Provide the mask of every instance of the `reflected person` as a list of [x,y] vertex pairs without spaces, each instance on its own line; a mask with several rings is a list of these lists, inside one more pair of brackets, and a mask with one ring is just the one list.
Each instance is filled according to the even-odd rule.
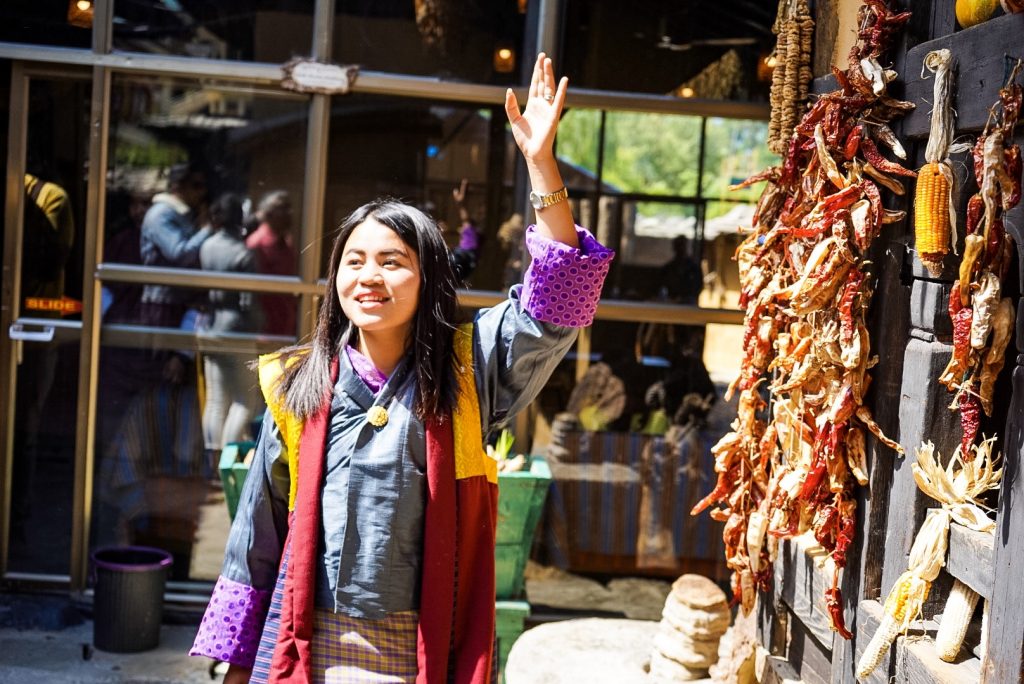
[[[206,449],[217,453],[227,444],[251,439],[249,426],[252,415],[260,403],[257,388],[242,356],[228,353],[209,353],[204,355],[206,395],[202,422]],[[210,226],[213,233],[200,247],[201,269],[224,272],[255,273],[255,253],[246,246],[242,233],[243,209],[238,195],[224,194],[211,204],[210,211]],[[257,330],[251,293],[232,290],[210,290],[209,295],[209,322],[203,332],[214,335],[226,333],[251,333]]]
[[[286,191],[278,190],[265,195],[258,204],[257,215],[260,222],[256,230],[246,238],[246,245],[256,253],[257,269],[259,273],[271,275],[295,275],[297,258],[292,235],[293,216],[290,196]],[[273,335],[295,336],[297,319],[296,297],[286,294],[261,294],[257,298],[263,322],[262,332]]]

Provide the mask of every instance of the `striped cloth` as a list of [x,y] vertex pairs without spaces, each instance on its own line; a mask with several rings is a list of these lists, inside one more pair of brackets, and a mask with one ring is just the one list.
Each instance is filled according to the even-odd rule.
[[545,509],[544,540],[549,563],[580,571],[630,572],[653,567],[664,568],[665,574],[699,571],[712,576],[725,576],[720,525],[707,516],[691,517],[688,510],[713,487],[714,457],[709,451],[716,438],[706,430],[686,429],[671,446],[662,438],[635,433],[570,431],[564,434],[559,449],[551,451],[549,459],[553,480]]
[[[317,608],[314,618],[314,633],[312,645],[312,684],[413,684],[417,674],[417,639],[418,611],[408,611],[393,613],[381,620],[361,619]],[[290,554],[290,546],[285,550],[249,684],[268,684],[270,668],[280,624],[285,575]]]

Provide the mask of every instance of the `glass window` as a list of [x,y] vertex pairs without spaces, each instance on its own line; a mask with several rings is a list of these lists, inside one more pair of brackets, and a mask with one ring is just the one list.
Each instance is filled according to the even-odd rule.
[[[425,0],[414,2],[390,0],[337,0],[334,39],[334,61],[344,64],[360,64],[366,69],[481,83],[518,84],[523,68],[523,40],[526,3],[519,0],[502,0],[498,2],[454,2],[450,0]],[[526,65],[532,70],[532,58],[526,58]]]
[[0,41],[15,42],[90,49],[92,40],[93,0],[51,0],[47,2],[31,2],[27,0],[15,0],[0,3]]
[[771,3],[744,3],[742,10],[722,3],[681,3],[664,0],[648,3],[624,3],[611,0],[568,0],[564,7],[562,26],[563,66],[575,87],[607,90],[747,101],[765,101],[768,97],[770,74],[758,69],[758,63],[774,49],[775,37],[770,28],[775,21],[776,7]]
[[766,144],[768,125],[766,121],[758,121],[712,118],[708,118],[705,130],[705,157],[701,193],[707,199],[757,200],[763,188],[763,183],[735,191],[729,191],[729,186],[740,182],[772,165],[779,163],[779,157],[769,151]]
[[[518,155],[507,129],[503,107],[481,109],[475,106],[424,100],[358,95],[335,99],[332,115],[325,200],[325,242],[323,250],[323,274],[327,271],[331,236],[347,215],[363,204],[381,197],[395,197],[423,209],[440,223],[465,283],[475,289],[502,290],[508,278],[516,280],[523,222],[513,203],[513,155]],[[463,193],[462,212],[453,191]]]
[[[307,113],[306,98],[260,92],[250,88],[178,81],[117,77],[111,97],[112,118],[104,261],[162,267],[196,268],[273,275],[297,275]],[[179,328],[193,302],[180,300],[173,288],[146,284],[133,300],[112,303],[121,319],[162,327]],[[293,336],[296,332],[295,298],[288,295],[262,295],[264,333]]]
[[[725,575],[720,526],[705,516],[691,517],[688,510],[713,487],[713,458],[709,448],[729,429],[727,412],[715,412],[725,387],[711,378],[701,359],[704,340],[704,328],[657,323],[598,321],[591,330],[592,345],[584,374],[576,376],[571,354],[556,373],[554,389],[545,388],[536,425],[539,445],[535,443],[533,452],[546,454],[553,478],[534,558],[543,563],[584,574],[674,577],[683,572],[698,572],[721,580]],[[595,605],[562,605],[569,597],[551,597],[559,607],[594,610]],[[543,581],[528,582],[528,591],[544,589]]]
[[215,580],[220,570],[230,521],[223,491],[219,485],[218,462],[223,448],[230,444],[251,443],[264,409],[254,373],[247,367],[256,355],[215,352],[196,354],[193,348],[153,348],[150,340],[139,346],[113,346],[107,340],[118,333],[104,332],[98,371],[96,474],[93,505],[92,546],[143,545],[164,549],[173,555],[172,580]]
[[603,182],[624,193],[696,196],[697,186],[701,123],[701,117],[628,112],[608,112],[605,133],[604,160],[602,174]]
[[[15,385],[3,403],[14,406],[9,564],[11,571],[59,574],[68,574],[72,511],[80,347],[76,322],[80,317],[91,87],[89,81],[32,79],[29,83],[27,140],[20,291],[19,302],[2,302],[16,313],[18,321],[7,334],[15,341],[12,358],[16,359]],[[14,268],[12,254],[5,254],[4,272]]]
[[613,264],[612,281],[616,298],[636,300],[654,300],[690,304],[695,304],[702,288],[702,276],[699,262],[698,231],[698,206],[691,203],[643,202],[620,199],[617,213],[608,216],[621,218],[616,260]]
[[602,114],[601,110],[572,109],[565,112],[559,124],[557,140],[557,154],[566,186],[571,191],[591,191],[595,189],[598,172],[598,150],[602,121]]
[[178,55],[203,58],[282,63],[296,56],[309,56],[312,45],[313,0],[261,0],[257,2],[245,2],[238,0],[201,0],[182,3],[175,0],[114,0],[114,21],[113,44],[115,49],[137,52]]

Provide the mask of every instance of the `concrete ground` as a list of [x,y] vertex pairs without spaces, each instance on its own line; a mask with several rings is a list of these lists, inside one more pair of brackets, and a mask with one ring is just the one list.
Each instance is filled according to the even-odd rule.
[[[52,683],[59,684],[205,684],[221,682],[224,666],[211,673],[212,660],[192,657],[186,655],[196,632],[196,624],[162,624],[159,648],[138,654],[119,654],[100,651],[93,647],[93,624],[67,597],[57,596],[0,594],[0,684]],[[535,619],[542,621],[584,615],[600,614],[637,620],[657,620],[670,586],[666,581],[622,578],[605,584],[532,563],[527,575],[527,594],[536,607]],[[178,622],[187,619],[177,615]]]
[[0,628],[0,684],[26,684],[30,683],[67,684],[205,684],[221,680],[222,674],[218,673],[211,676],[209,659],[187,657],[196,629],[193,625],[162,625],[160,645],[157,649],[137,654],[117,654],[100,651],[92,648],[92,621],[86,621],[81,624],[58,630],[26,629],[12,627]]

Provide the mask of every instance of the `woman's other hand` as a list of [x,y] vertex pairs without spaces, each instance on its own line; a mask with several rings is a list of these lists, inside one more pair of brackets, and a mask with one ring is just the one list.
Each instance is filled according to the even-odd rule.
[[252,672],[251,668],[245,668],[235,665],[231,665],[224,677],[222,684],[248,684],[251,678]]
[[553,157],[553,145],[559,120],[566,97],[568,78],[563,76],[556,88],[552,60],[543,53],[539,53],[534,68],[525,109],[521,112],[517,97],[511,88],[506,91],[505,107],[515,141],[528,162],[545,160]]

